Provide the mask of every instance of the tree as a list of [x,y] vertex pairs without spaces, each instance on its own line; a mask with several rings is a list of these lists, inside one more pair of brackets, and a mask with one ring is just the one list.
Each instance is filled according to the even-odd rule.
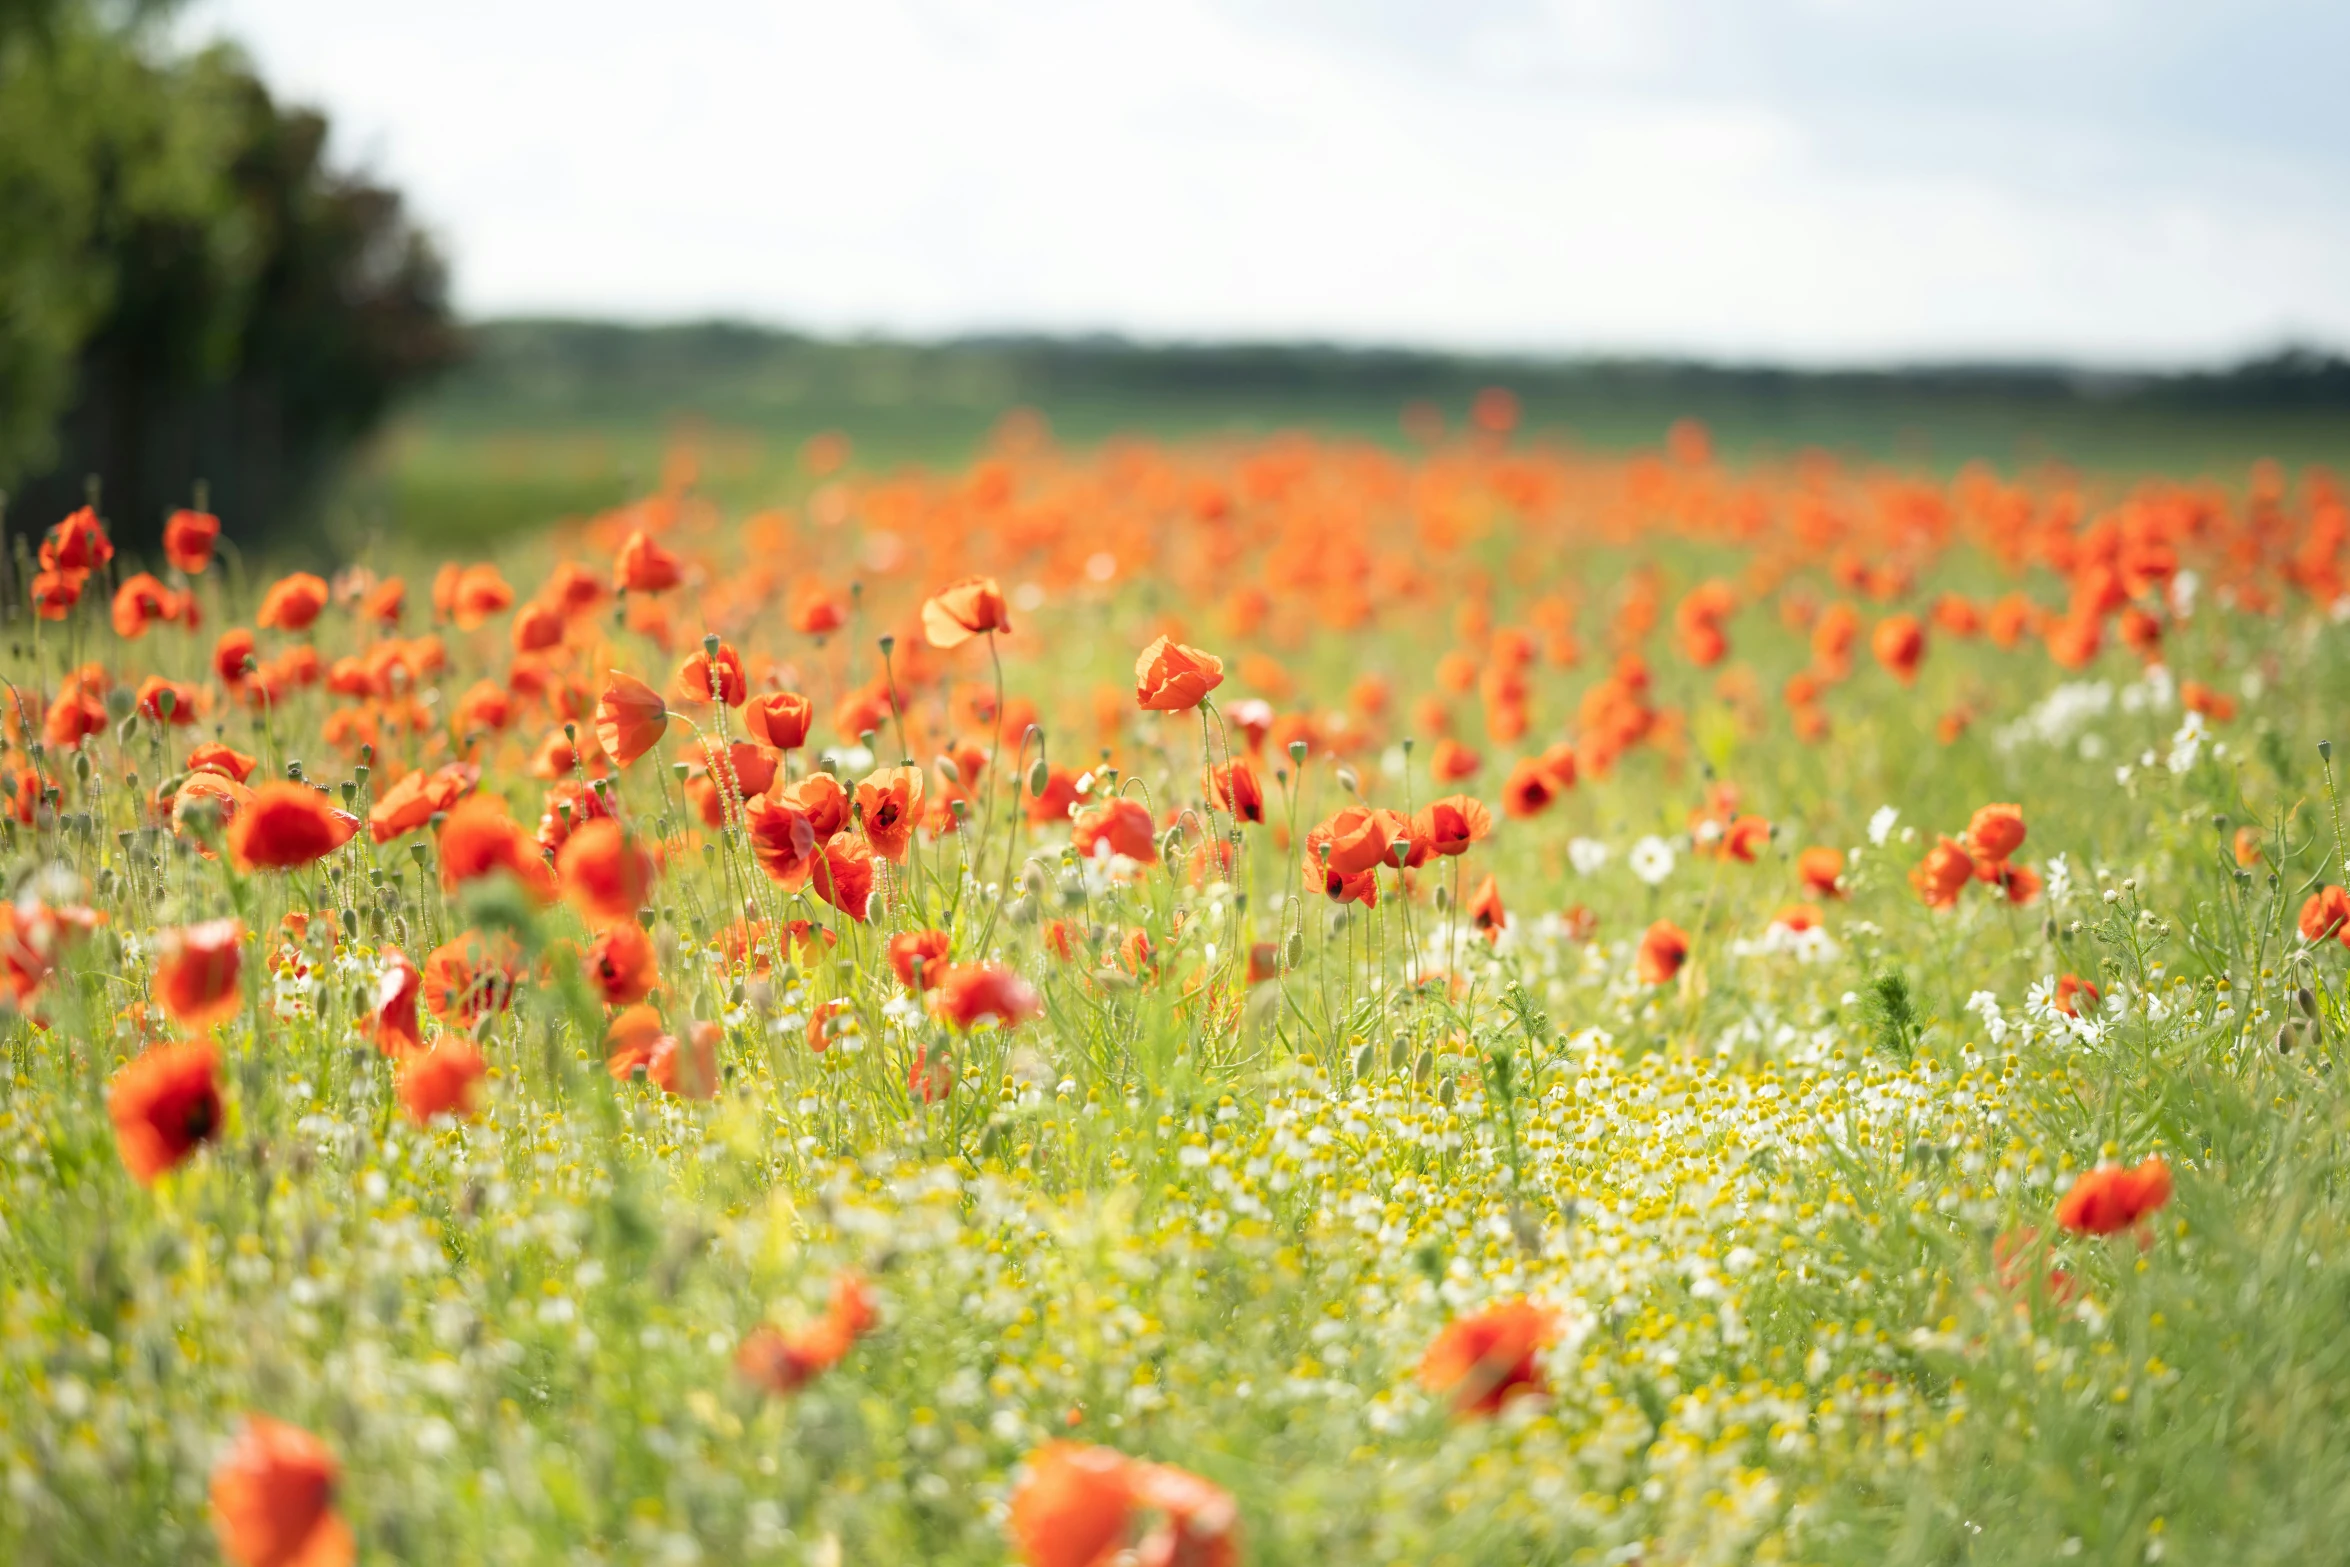
[[163,54],[143,12],[103,12],[87,0],[0,0],[0,93],[0,485],[12,489],[11,523],[36,530],[81,500],[86,473],[103,480],[109,516],[126,542],[151,539],[198,479],[209,479],[214,505],[248,538],[302,522],[339,460],[381,419],[399,393],[453,361],[461,344],[447,306],[446,270],[393,191],[327,165],[328,123],[319,113],[280,105],[235,51],[217,47],[182,59]]

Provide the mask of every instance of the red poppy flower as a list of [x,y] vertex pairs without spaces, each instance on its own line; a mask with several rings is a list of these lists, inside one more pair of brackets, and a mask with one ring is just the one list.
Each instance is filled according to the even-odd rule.
[[444,887],[452,893],[470,881],[499,873],[510,874],[537,903],[551,902],[556,892],[555,879],[533,835],[508,815],[505,802],[496,796],[476,794],[459,802],[444,819],[439,836],[439,856]]
[[622,920],[609,925],[594,937],[583,956],[583,967],[588,979],[608,1006],[624,1006],[644,1000],[658,984],[657,959],[651,940],[642,927],[632,920]]
[[1966,834],[1966,843],[1975,855],[1995,862],[2007,860],[2025,840],[2027,834],[2020,807],[2013,804],[1988,804],[1974,812]]
[[555,872],[566,896],[592,926],[634,921],[638,910],[647,902],[656,877],[656,867],[651,857],[636,845],[619,822],[605,815],[584,822],[568,834],[556,856]]
[[177,619],[178,595],[153,575],[141,572],[125,580],[117,589],[111,605],[111,620],[117,636],[126,640],[140,639],[150,623]]
[[1244,757],[1209,769],[1208,792],[1214,803],[1229,812],[1237,821],[1258,824],[1264,823],[1265,798],[1262,783],[1252,763]]
[[1135,800],[1119,796],[1095,806],[1076,817],[1072,844],[1079,856],[1089,859],[1112,853],[1142,863],[1155,863],[1158,857],[1156,838],[1148,809]]
[[190,576],[201,574],[208,568],[221,527],[218,517],[205,512],[182,509],[173,512],[166,522],[162,542],[167,561],[174,568]]
[[255,621],[261,627],[296,632],[309,629],[329,601],[329,588],[322,579],[311,573],[295,573],[279,580],[266,592]]
[[790,692],[772,692],[750,698],[744,708],[744,725],[754,738],[779,751],[790,751],[804,745],[812,722],[812,706],[806,697]]
[[422,975],[414,963],[396,947],[383,949],[370,1007],[369,1032],[384,1055],[396,1057],[421,1045],[421,1035],[417,1015],[417,1001],[422,988]]
[[341,848],[358,829],[358,817],[332,807],[323,794],[303,783],[279,779],[255,789],[227,825],[227,842],[232,858],[241,870],[287,870],[310,864]]
[[1502,802],[1504,813],[1512,817],[1525,818],[1539,814],[1553,803],[1559,791],[1555,775],[1537,759],[1523,758],[1514,764],[1503,785]]
[[240,752],[222,742],[206,741],[193,748],[187,759],[187,770],[211,772],[239,783],[247,783],[258,764],[258,759]]
[[81,689],[62,690],[43,716],[42,738],[48,745],[63,750],[77,750],[87,738],[104,733],[108,726],[108,716],[102,701],[95,695]]
[[706,1021],[690,1022],[684,1040],[664,1033],[655,1043],[646,1065],[647,1079],[664,1092],[677,1097],[704,1101],[714,1099],[719,1081],[717,1045],[724,1033],[720,1025]]
[[2338,936],[2346,946],[2350,946],[2350,892],[2340,886],[2326,885],[2306,900],[2299,913],[2297,925],[2301,938],[2310,943],[2322,942],[2330,936]]
[[813,773],[781,792],[781,799],[806,815],[819,844],[826,843],[847,828],[850,818],[850,805],[848,793],[834,776],[828,773]]
[[668,715],[666,704],[656,691],[633,677],[614,669],[597,701],[594,728],[601,749],[623,768],[653,748],[665,732]]
[[637,1004],[626,1007],[616,1015],[608,1028],[605,1040],[607,1073],[616,1081],[625,1081],[636,1071],[648,1068],[655,1050],[666,1032],[658,1011],[650,1005]]
[[1483,803],[1468,795],[1453,795],[1432,802],[1415,815],[1412,826],[1415,838],[1426,841],[1432,853],[1456,857],[1473,844],[1486,838],[1492,831],[1491,813]]
[[466,1039],[444,1034],[430,1051],[414,1050],[404,1058],[399,1068],[398,1091],[404,1110],[416,1125],[427,1126],[436,1115],[448,1115],[463,1121],[475,1117],[488,1065],[478,1050]]
[[1136,699],[1142,710],[1169,712],[1193,710],[1223,680],[1223,663],[1217,658],[1161,636],[1152,642],[1136,660]]
[[788,618],[796,631],[806,634],[821,637],[847,624],[847,611],[820,582],[806,580],[793,593]]
[[222,635],[215,644],[212,661],[214,672],[232,692],[243,686],[249,674],[247,666],[255,654],[256,640],[253,632],[244,628],[233,628]]
[[205,860],[217,857],[206,840],[213,833],[225,834],[253,797],[253,791],[229,778],[207,771],[190,774],[171,799],[171,823],[176,837],[193,844]]
[[856,803],[862,830],[875,851],[892,862],[903,862],[920,815],[925,785],[924,773],[918,767],[900,766],[876,771],[856,785]]
[[811,881],[821,899],[860,923],[867,918],[875,872],[873,848],[863,837],[842,833],[827,840],[811,868]]
[[1497,943],[1507,922],[1507,914],[1494,876],[1488,873],[1469,899],[1467,909],[1472,925],[1487,936],[1489,942]]
[[87,573],[102,569],[113,559],[114,550],[103,525],[92,507],[85,506],[70,514],[50,529],[39,550],[39,559],[43,570]]
[[380,845],[428,824],[433,816],[451,813],[477,783],[480,769],[471,763],[451,763],[430,771],[413,771],[401,777],[378,800],[369,813],[370,835]]
[[1042,1002],[1035,989],[1015,972],[991,963],[953,965],[941,970],[931,996],[931,1008],[937,1016],[965,1031],[990,1018],[1007,1030],[1042,1013]]
[[737,1373],[754,1386],[776,1394],[794,1393],[845,1358],[859,1338],[870,1332],[879,1318],[864,1282],[851,1272],[837,1278],[827,1309],[819,1320],[797,1333],[787,1334],[767,1325],[754,1330],[737,1350]]
[[422,971],[422,992],[426,1007],[439,1022],[450,1028],[470,1029],[484,1017],[507,1009],[523,970],[519,953],[510,937],[468,931],[437,948],[428,956]]
[[2063,1229],[2078,1234],[2113,1234],[2132,1227],[2167,1204],[2173,1193],[2173,1179],[2167,1163],[2158,1156],[2151,1156],[2132,1168],[2105,1164],[2082,1174],[2056,1205],[2055,1219]]
[[890,939],[887,952],[889,962],[902,984],[911,990],[926,991],[938,984],[950,946],[948,932],[936,930],[896,933]]
[[1644,932],[1636,952],[1636,974],[1642,985],[1659,986],[1671,982],[1682,968],[1690,949],[1690,939],[1687,933],[1671,921],[1657,920]]
[[223,1556],[238,1567],[350,1567],[356,1554],[351,1532],[332,1506],[339,1475],[338,1463],[325,1445],[307,1431],[256,1414],[247,1416],[242,1433],[212,1471],[210,1493],[214,1526]]
[[234,1016],[243,1003],[240,986],[242,923],[231,917],[158,933],[152,992],[158,1005],[184,1028],[201,1029]]
[[1413,832],[1408,819],[1389,809],[1355,805],[1342,808],[1326,822],[1330,851],[1325,862],[1331,873],[1353,877],[1381,866],[1393,867],[1408,854]]
[[1959,896],[1975,873],[1974,863],[1962,845],[1945,835],[1908,874],[1911,884],[1928,908],[1945,908],[1955,906]]
[[198,717],[196,688],[157,676],[149,676],[140,684],[135,699],[135,706],[140,715],[153,722],[179,726],[191,725]]
[[108,1106],[122,1159],[135,1179],[148,1185],[189,1157],[197,1147],[216,1136],[222,1117],[217,1055],[211,1043],[198,1041],[151,1046],[117,1072],[109,1085]]
[[721,642],[714,658],[704,650],[698,650],[686,659],[678,671],[677,684],[686,699],[697,702],[722,701],[730,708],[742,706],[747,698],[748,688],[740,657],[732,646]]
[[448,611],[460,630],[473,630],[514,603],[515,592],[495,565],[484,563],[465,568],[456,579]]
[[658,594],[676,586],[682,581],[682,570],[678,558],[639,528],[629,534],[618,553],[615,563],[615,580],[622,590],[634,593]]
[[974,577],[961,580],[925,601],[921,611],[926,640],[935,648],[952,649],[980,634],[1011,631],[1005,599],[994,578]]
[[1557,1339],[1558,1315],[1551,1309],[1523,1299],[1501,1302],[1447,1324],[1424,1354],[1418,1373],[1423,1386],[1448,1400],[1459,1414],[1496,1415],[1512,1397],[1547,1392],[1538,1354]]
[[1798,855],[1796,865],[1798,877],[1806,887],[1823,896],[1837,898],[1845,896],[1841,881],[1844,865],[1844,855],[1831,847],[1815,846],[1804,850]]

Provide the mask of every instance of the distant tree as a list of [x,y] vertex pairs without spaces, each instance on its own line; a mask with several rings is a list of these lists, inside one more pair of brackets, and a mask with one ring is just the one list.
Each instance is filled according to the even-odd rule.
[[382,417],[399,393],[454,361],[461,343],[448,307],[446,269],[394,191],[326,164],[327,122],[319,113],[280,105],[237,53],[218,47],[184,59],[162,53],[144,7],[118,9],[80,0],[0,0],[0,488],[11,490],[10,527],[38,529],[81,500],[86,474],[102,480],[109,517],[128,541],[148,539],[199,478],[209,480],[214,506],[247,538],[302,521],[337,463]]

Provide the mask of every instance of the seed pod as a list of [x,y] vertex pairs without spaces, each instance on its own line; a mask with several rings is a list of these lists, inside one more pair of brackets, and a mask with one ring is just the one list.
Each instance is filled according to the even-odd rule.
[[1353,1060],[1353,1076],[1359,1081],[1369,1076],[1375,1063],[1374,1045],[1367,1040],[1355,1054]]
[[1302,739],[1291,740],[1287,748],[1292,763],[1302,765],[1306,757],[1309,748],[1307,742]]

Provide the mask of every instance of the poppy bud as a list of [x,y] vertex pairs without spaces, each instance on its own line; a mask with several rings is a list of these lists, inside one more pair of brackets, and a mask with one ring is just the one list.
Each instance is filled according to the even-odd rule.
[[1413,1065],[1413,1078],[1424,1085],[1433,1073],[1435,1065],[1435,1058],[1432,1048],[1423,1048]]
[[716,632],[705,633],[702,643],[706,658],[712,660],[717,658],[721,640]]
[[1359,777],[1350,767],[1341,766],[1337,771],[1336,775],[1339,782],[1350,794],[1359,794]]
[[2320,740],[2317,747],[2322,761],[2330,762],[2332,748],[2330,740]]
[[2314,1020],[2318,1015],[2316,999],[2311,989],[2303,985],[2295,991],[2295,1002],[2301,1012],[2307,1017]]
[[943,779],[951,785],[959,785],[962,781],[960,769],[951,756],[942,755],[935,759],[934,765]]
[[1365,1078],[1370,1074],[1374,1064],[1374,1046],[1367,1040],[1355,1054],[1353,1061],[1353,1076],[1358,1080]]
[[1284,957],[1284,967],[1295,968],[1301,964],[1303,955],[1303,938],[1302,931],[1292,932],[1288,940]]
[[1440,1103],[1449,1109],[1457,1103],[1458,1092],[1456,1079],[1447,1076],[1439,1087],[1437,1096]]
[[1305,760],[1308,749],[1308,745],[1306,741],[1299,739],[1290,742],[1287,748],[1290,757],[1293,763],[1301,765]]

